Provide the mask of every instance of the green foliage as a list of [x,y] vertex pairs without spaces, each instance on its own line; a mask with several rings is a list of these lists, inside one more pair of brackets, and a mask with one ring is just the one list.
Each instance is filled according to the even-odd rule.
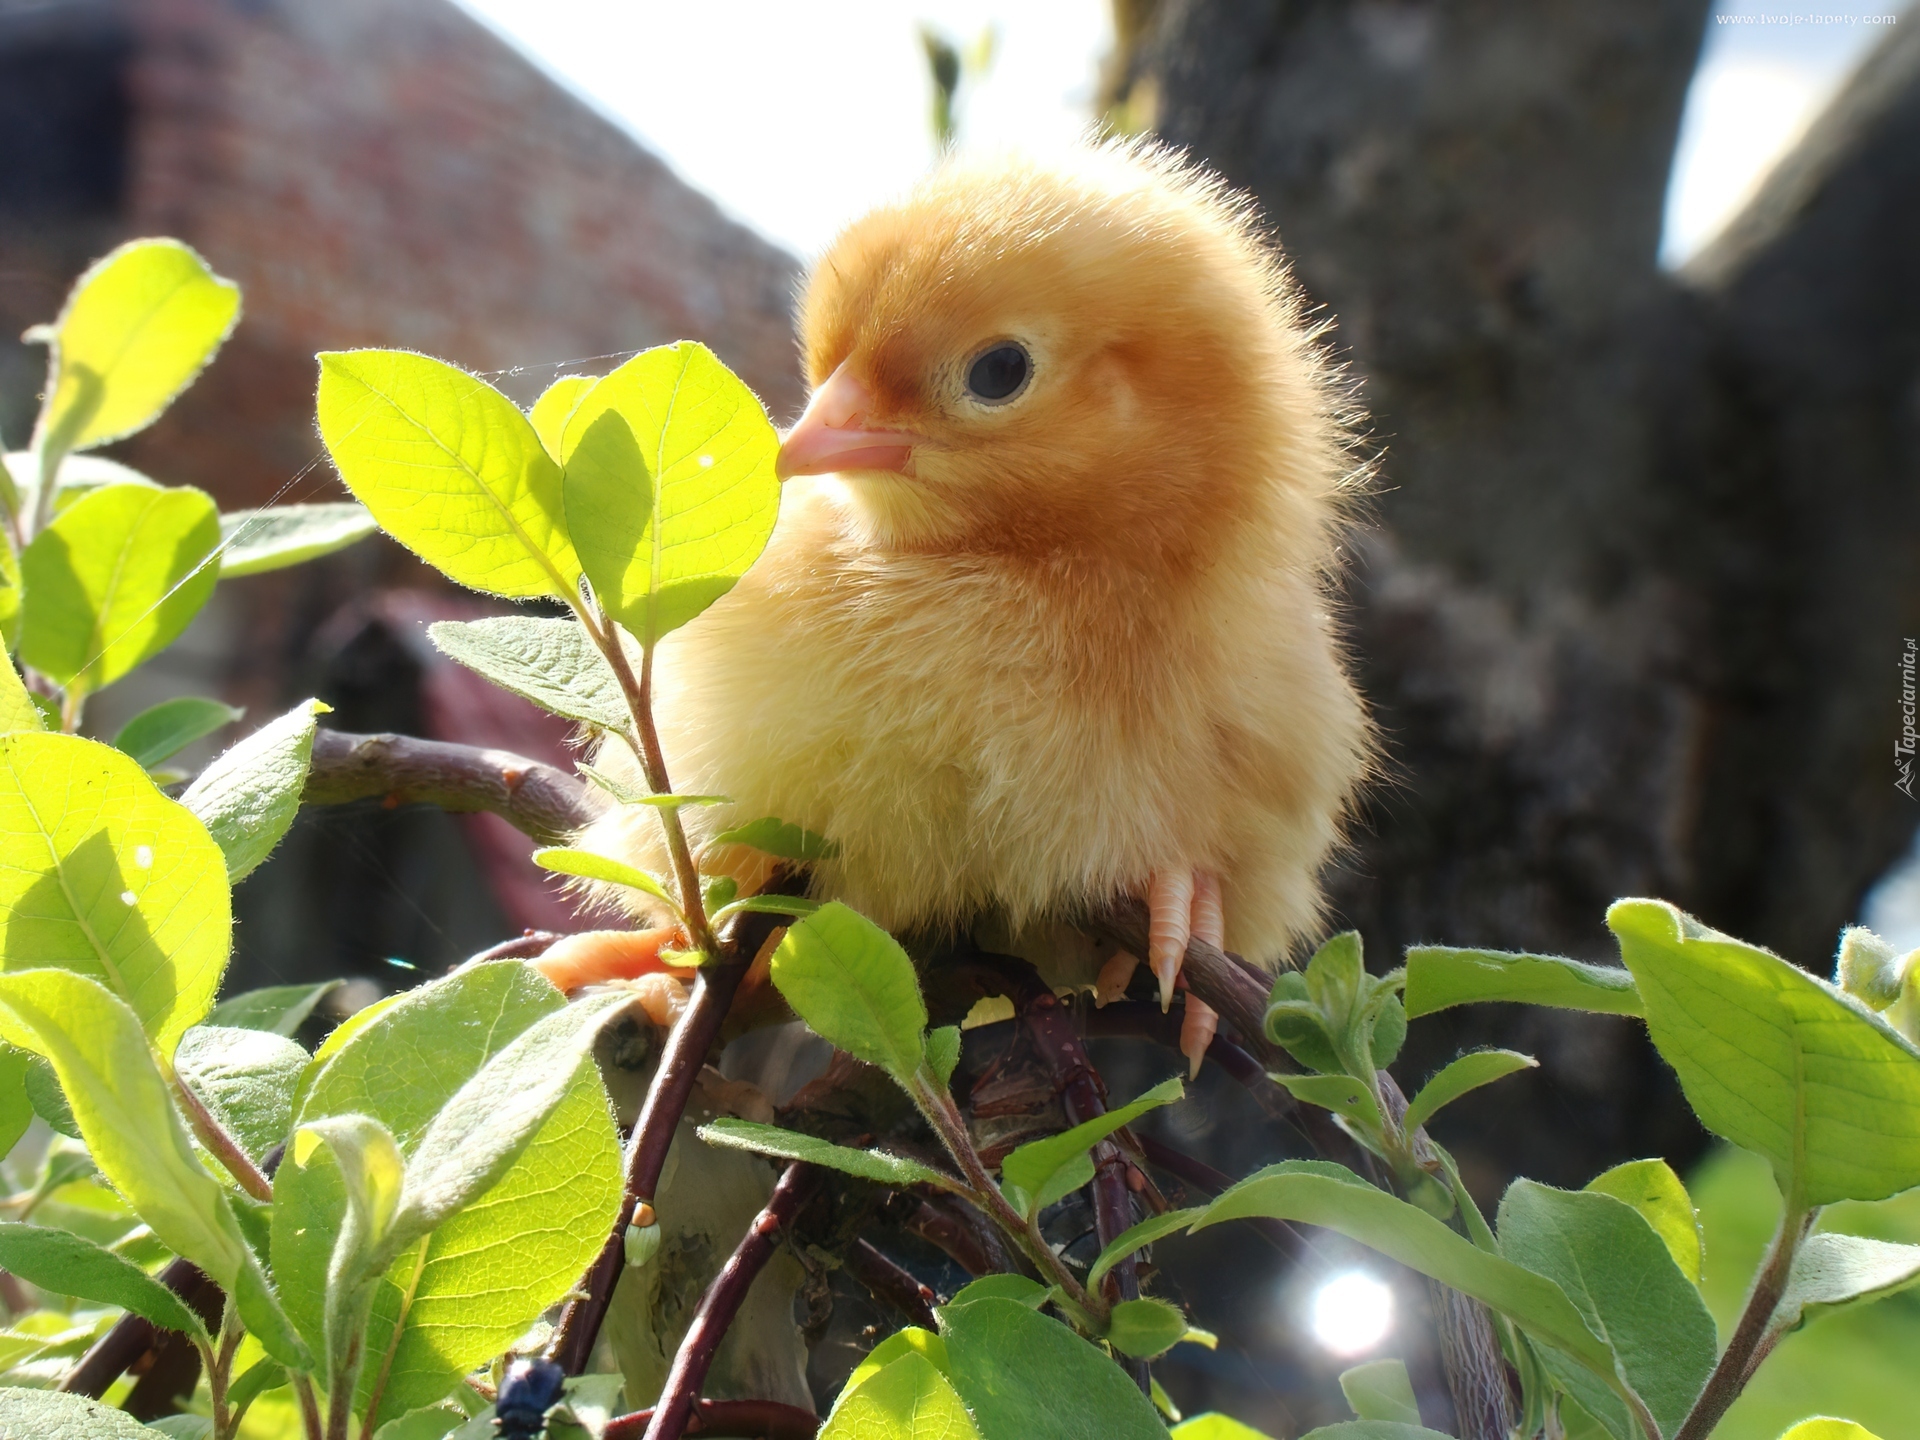
[[130,241],[93,265],[76,284],[59,318],[50,326],[34,326],[26,338],[51,345],[47,395],[35,433],[35,450],[57,457],[129,435],[153,422],[211,359],[239,317],[239,287],[215,275],[194,251],[174,239]]
[[1651,1159],[1622,1163],[1596,1177],[1584,1187],[1588,1191],[1609,1195],[1635,1208],[1663,1241],[1680,1270],[1696,1285],[1700,1283],[1704,1258],[1704,1240],[1692,1202],[1677,1174],[1663,1160]]
[[[1713,1322],[1690,1279],[1676,1266],[1666,1245],[1634,1207],[1598,1192],[1566,1192],[1519,1179],[1510,1187],[1501,1204],[1498,1225],[1500,1251],[1509,1259],[1555,1281],[1578,1308],[1588,1327],[1610,1346],[1614,1379],[1642,1401],[1664,1434],[1672,1435],[1683,1421],[1715,1362],[1717,1351]],[[1551,1348],[1541,1356],[1576,1399],[1620,1440],[1633,1440],[1629,1412],[1591,1371],[1567,1363]]]
[[1349,1404],[1359,1419],[1415,1426],[1421,1425],[1421,1417],[1405,1363],[1397,1359],[1381,1359],[1350,1368],[1339,1375],[1339,1384]]
[[808,830],[771,816],[720,832],[713,839],[714,845],[739,844],[800,865],[834,857],[839,851],[834,843]]
[[632,724],[618,680],[578,622],[529,616],[502,616],[471,622],[438,621],[427,628],[430,639],[446,655],[505,689],[563,717],[615,732],[623,732]]
[[1403,1123],[1408,1132],[1421,1126],[1438,1110],[1468,1092],[1523,1069],[1537,1068],[1538,1063],[1533,1057],[1506,1050],[1488,1049],[1461,1056],[1436,1073],[1410,1101]]
[[144,1426],[123,1411],[86,1397],[48,1390],[0,1387],[0,1440],[154,1440],[154,1431]]
[[229,880],[237,882],[264,861],[293,823],[310,766],[317,716],[331,709],[317,700],[309,700],[259,729],[215,759],[183,794],[180,802],[200,818],[224,855]]
[[954,1385],[984,1440],[1031,1440],[1038,1435],[1067,1440],[1163,1440],[1167,1433],[1155,1410],[1131,1380],[1095,1347],[1059,1323],[1011,1299],[982,1299],[941,1309],[939,1316]]
[[210,597],[218,578],[218,566],[208,563],[219,542],[219,518],[213,499],[196,489],[115,485],[95,491],[64,511],[27,546],[20,563],[25,592],[20,643],[22,660],[79,696],[105,687],[159,652],[180,635]]
[[207,1334],[198,1316],[171,1291],[122,1256],[66,1230],[18,1223],[0,1223],[0,1268],[47,1291],[125,1308],[161,1327],[205,1340]]
[[1116,1302],[1109,1316],[1105,1337],[1113,1348],[1125,1354],[1145,1359],[1155,1358],[1188,1336],[1190,1329],[1185,1316],[1175,1305],[1150,1297]]
[[890,935],[845,905],[835,901],[790,927],[772,956],[771,977],[782,995],[813,1031],[858,1058],[879,1066],[903,1081],[920,1069],[927,1015],[911,960]]
[[1089,1153],[1092,1147],[1152,1109],[1177,1102],[1184,1097],[1185,1086],[1177,1076],[1160,1083],[1129,1104],[1047,1138],[1026,1143],[1007,1155],[1002,1164],[1003,1187],[1011,1204],[1030,1216],[1090,1182],[1094,1176],[1094,1166]]
[[711,1144],[821,1165],[876,1183],[898,1187],[927,1184],[947,1189],[954,1188],[954,1181],[922,1163],[881,1151],[854,1149],[774,1126],[723,1116],[699,1128],[700,1138]]
[[683,342],[643,352],[579,395],[561,433],[566,518],[599,602],[646,646],[694,618],[732,587],[760,555],[772,533],[781,493],[773,466],[779,440],[753,393],[702,345]]
[[221,546],[220,579],[233,579],[285,568],[336,552],[376,532],[378,524],[364,506],[351,502],[330,502],[236,511],[220,516]]
[[286,1037],[293,1036],[323,998],[346,983],[338,979],[310,985],[289,985],[266,987],[237,995],[216,1005],[206,1018],[207,1025],[268,1031]]
[[273,1147],[286,1141],[291,1129],[293,1096],[310,1057],[295,1042],[269,1030],[203,1025],[186,1031],[174,1056],[175,1073],[183,1085],[193,1092],[256,1164],[262,1163]]
[[137,714],[114,736],[113,745],[149,771],[191,744],[241,719],[245,711],[212,699],[188,696],[167,700]]
[[217,989],[230,947],[230,896],[218,848],[189,810],[159,793],[137,762],[109,747],[75,737],[21,732],[0,738],[0,934],[0,965],[6,972],[55,964],[97,980],[138,1014],[162,1054],[170,1054],[181,1033],[205,1014]]
[[680,911],[676,898],[659,880],[642,870],[618,859],[582,849],[566,847],[545,847],[535,852],[532,858],[538,866],[553,872],[639,890],[666,903],[676,914]]
[[946,1375],[921,1354],[909,1352],[899,1356],[870,1376],[836,1408],[833,1417],[821,1433],[822,1440],[979,1440],[980,1433]]
[[1650,1037],[1676,1071],[1691,1106],[1710,1130],[1769,1159],[1792,1211],[1842,1200],[1877,1200],[1920,1184],[1920,1050],[1864,1007],[1771,953],[1720,935],[1659,901],[1620,901],[1607,917],[1645,1002]]
[[1409,1018],[1419,1018],[1460,1004],[1490,1001],[1504,1001],[1623,1015],[1642,1014],[1632,975],[1616,968],[1594,966],[1558,957],[1415,945],[1406,954],[1406,1005]]

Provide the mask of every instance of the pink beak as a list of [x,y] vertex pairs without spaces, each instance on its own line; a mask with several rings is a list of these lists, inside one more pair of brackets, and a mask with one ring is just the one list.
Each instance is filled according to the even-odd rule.
[[796,476],[863,471],[908,473],[914,446],[923,442],[921,437],[911,432],[867,427],[865,421],[874,404],[870,390],[845,361],[814,392],[803,414],[786,436],[776,459],[776,473],[782,480]]

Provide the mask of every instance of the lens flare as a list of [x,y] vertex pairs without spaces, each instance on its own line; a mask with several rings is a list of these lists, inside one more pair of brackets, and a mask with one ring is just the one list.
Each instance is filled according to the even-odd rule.
[[1316,1340],[1328,1351],[1340,1357],[1363,1354],[1379,1345],[1391,1331],[1393,1323],[1393,1297],[1391,1289],[1374,1275],[1356,1269],[1332,1277],[1313,1293],[1309,1307],[1309,1327]]

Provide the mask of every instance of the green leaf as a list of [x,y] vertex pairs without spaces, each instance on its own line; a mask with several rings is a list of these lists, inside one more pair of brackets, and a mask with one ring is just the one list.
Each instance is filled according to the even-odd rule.
[[1406,952],[1405,1005],[1409,1018],[1418,1018],[1461,1004],[1491,1001],[1513,1002],[1631,1016],[1643,1014],[1632,976],[1618,968],[1589,965],[1561,957],[1432,946],[1412,946]]
[[397,1230],[406,1237],[436,1229],[494,1187],[526,1150],[535,1135],[574,1090],[574,1077],[590,1062],[594,1042],[605,1025],[634,1004],[631,994],[613,993],[579,999],[529,1026],[461,1087],[434,1118],[409,1159]]
[[1858,1003],[1778,957],[1703,927],[1663,901],[1626,900],[1611,906],[1607,917],[1645,1002],[1649,1031],[1656,1046],[1678,1074],[1687,1100],[1709,1130],[1768,1159],[1792,1211],[1845,1199],[1878,1200],[1920,1184],[1920,1050]]
[[310,766],[317,716],[332,709],[317,700],[309,700],[258,729],[214,759],[180,798],[182,803],[202,820],[223,853],[229,880],[237,882],[264,861],[293,823]]
[[[0,666],[0,733],[12,733],[18,731],[38,732],[45,729],[39,710],[33,703],[18,672],[8,657],[5,664]],[[5,550],[4,537],[0,537],[0,550]],[[8,645],[0,648],[12,648]]]
[[179,637],[210,596],[218,578],[218,566],[207,562],[219,543],[218,512],[211,498],[195,488],[117,485],[95,491],[63,512],[28,545],[20,560],[25,587],[20,646],[21,659],[79,696],[99,690],[135,668]]
[[0,975],[0,1038],[46,1056],[52,1063],[97,1167],[165,1245],[199,1266],[224,1287],[230,1287],[248,1252],[221,1186],[202,1166],[177,1115],[136,1013],[88,977],[51,968]]
[[346,983],[337,979],[310,985],[289,985],[265,987],[241,993],[219,1003],[206,1017],[207,1025],[266,1031],[285,1037],[292,1037],[324,997]]
[[[939,1335],[921,1328],[909,1326],[885,1338],[870,1351],[847,1379],[835,1408],[853,1391],[896,1359],[908,1354],[921,1355],[945,1375],[949,1370],[945,1342]],[[1046,1288],[1036,1286],[1044,1297]]]
[[0,1387],[0,1440],[154,1440],[154,1432],[126,1413],[97,1400],[55,1390]]
[[1212,1412],[1195,1416],[1174,1427],[1171,1433],[1174,1440],[1272,1440],[1268,1436],[1223,1414]]
[[66,1230],[18,1223],[0,1223],[0,1267],[47,1292],[118,1307],[142,1316],[158,1326],[207,1339],[202,1321],[176,1294],[126,1258]]
[[1026,1276],[1012,1273],[998,1273],[979,1277],[961,1288],[951,1303],[957,1305],[988,1298],[1007,1299],[1038,1309],[1047,1303],[1051,1294],[1050,1288]]
[[1110,1313],[1106,1338],[1115,1349],[1137,1358],[1152,1359],[1162,1354],[1180,1341],[1190,1331],[1186,1317],[1179,1308],[1165,1301],[1151,1297],[1116,1302]]
[[501,616],[470,622],[438,621],[428,627],[429,638],[444,654],[510,692],[563,717],[618,733],[626,733],[633,724],[619,681],[582,626],[576,620],[527,616]]
[[1318,1004],[1309,993],[1305,975],[1297,971],[1283,971],[1275,978],[1263,1024],[1268,1038],[1285,1049],[1294,1060],[1310,1071],[1332,1073],[1342,1070],[1342,1063],[1334,1048]]
[[955,1190],[956,1181],[919,1162],[882,1151],[850,1148],[776,1126],[721,1116],[698,1130],[700,1138],[710,1144],[821,1165],[880,1184],[903,1188],[922,1183]]
[[35,1112],[26,1090],[27,1074],[38,1058],[27,1051],[0,1044],[0,1159],[4,1159],[28,1128]]
[[952,1368],[953,1382],[985,1440],[1165,1440],[1166,1430],[1150,1403],[1119,1365],[1063,1325],[1013,1300],[986,1299],[942,1308],[938,1313]]
[[[757,913],[801,917],[812,914],[820,908],[821,902],[794,896],[768,894],[751,896],[729,901],[709,915],[710,924],[716,928],[736,915],[744,913]],[[729,877],[718,877],[723,881]]]
[[467,1423],[469,1416],[449,1402],[413,1410],[380,1426],[373,1436],[373,1440],[441,1440]]
[[547,452],[558,463],[562,457],[562,443],[566,427],[583,398],[598,382],[598,376],[573,375],[559,377],[540,396],[529,412],[529,420]]
[[712,838],[712,845],[738,844],[796,863],[809,863],[838,856],[838,845],[811,831],[773,817],[766,817],[722,832]]
[[404,1160],[392,1135],[379,1121],[361,1114],[326,1116],[300,1126],[287,1159],[304,1170],[320,1147],[327,1148],[348,1200],[330,1252],[324,1296],[324,1343],[326,1387],[330,1394],[345,1393],[356,1378],[364,1356],[361,1344],[379,1280],[397,1250],[395,1226],[404,1174]]
[[642,788],[631,785],[603,770],[576,760],[576,768],[594,784],[624,805],[642,805],[661,810],[729,803],[730,797],[714,794],[651,793]]
[[[1715,1363],[1718,1347],[1714,1323],[1694,1285],[1673,1261],[1665,1243],[1633,1207],[1601,1193],[1562,1191],[1522,1179],[1511,1185],[1502,1200],[1496,1228],[1503,1256],[1556,1282],[1580,1311],[1588,1326],[1610,1344],[1614,1356],[1613,1375],[1643,1400],[1665,1436],[1676,1433]],[[1605,1424],[1615,1411],[1620,1435],[1629,1434],[1621,1405],[1586,1376],[1548,1352],[1543,1358],[1581,1404]]]
[[1537,1068],[1538,1063],[1533,1057],[1502,1049],[1487,1049],[1460,1056],[1436,1073],[1421,1089],[1409,1104],[1403,1123],[1404,1130],[1410,1134],[1425,1123],[1437,1111],[1466,1093],[1523,1069]]
[[580,569],[562,512],[561,473],[527,419],[494,387],[443,362],[398,350],[323,352],[317,406],[321,434],[346,485],[391,535],[458,583],[508,598],[551,596],[573,605]]
[[1191,1227],[1195,1231],[1227,1220],[1260,1216],[1318,1225],[1338,1232],[1482,1302],[1510,1318],[1543,1341],[1560,1348],[1602,1374],[1612,1375],[1612,1354],[1556,1283],[1476,1246],[1422,1210],[1368,1184],[1340,1166],[1318,1161],[1291,1161],[1267,1167],[1233,1186],[1208,1205]]
[[730,589],[764,550],[778,515],[780,488],[773,466],[780,441],[756,396],[701,344],[681,342],[649,350],[620,366],[581,397],[566,424],[562,444],[568,524],[598,598],[645,646],[688,622]]
[[71,736],[22,732],[0,738],[0,970],[56,965],[95,978],[133,1007],[163,1056],[170,1056],[181,1033],[204,1015],[219,985],[230,947],[230,895],[219,850],[192,813],[159,792],[136,762],[108,746]]
[[1821,1417],[1815,1417],[1798,1423],[1782,1434],[1779,1440],[1879,1440],[1863,1426],[1849,1420]]
[[962,1035],[958,1026],[944,1026],[930,1030],[926,1038],[926,1055],[928,1066],[942,1087],[947,1086],[961,1056]]
[[907,1353],[895,1358],[838,1403],[828,1424],[820,1431],[820,1440],[980,1440],[980,1434],[947,1376],[920,1353]]
[[264,1030],[205,1025],[191,1028],[183,1036],[174,1058],[176,1073],[256,1164],[262,1163],[273,1147],[286,1141],[291,1130],[293,1095],[310,1057],[303,1048],[289,1039]]
[[30,1057],[23,1081],[23,1091],[33,1112],[58,1134],[74,1139],[80,1138],[79,1127],[50,1062],[36,1054]]
[[1169,1078],[1128,1104],[1058,1134],[1021,1145],[1006,1156],[1001,1165],[1003,1181],[1026,1195],[1025,1212],[1029,1217],[1092,1180],[1094,1168],[1088,1152],[1095,1145],[1148,1111],[1176,1102],[1184,1097],[1184,1086],[1178,1077]]
[[1920,1283],[1920,1247],[1825,1231],[1808,1237],[1795,1255],[1787,1287],[1773,1315],[1770,1328],[1784,1332],[1823,1313],[1874,1301]]
[[1420,1426],[1421,1418],[1417,1402],[1405,1364],[1398,1358],[1387,1358],[1352,1367],[1339,1375],[1339,1384],[1350,1406],[1361,1420],[1381,1421],[1410,1426]]
[[197,253],[175,239],[143,239],[125,243],[89,268],[75,284],[56,323],[29,330],[26,339],[50,343],[52,350],[45,401],[35,431],[34,449],[57,454],[88,448],[134,433],[154,421],[212,358],[239,318],[239,286],[214,274]]
[[1188,1228],[1204,1213],[1204,1206],[1171,1210],[1146,1218],[1124,1231],[1105,1247],[1097,1258],[1086,1281],[1089,1289],[1095,1289],[1117,1263],[1142,1248],[1176,1231]]
[[1355,1121],[1367,1132],[1377,1132],[1383,1124],[1377,1102],[1368,1087],[1360,1081],[1341,1074],[1302,1076],[1278,1074],[1273,1078],[1298,1099],[1332,1111]]
[[[24,598],[23,583],[18,556],[10,537],[0,535],[0,651],[12,652],[18,643]],[[7,710],[14,710],[13,700],[3,701]],[[23,692],[19,698],[31,707]],[[6,725],[5,729],[20,728],[16,725]]]
[[619,860],[587,850],[565,847],[546,847],[535,851],[532,858],[537,865],[554,872],[633,888],[666,902],[678,915],[680,907],[671,892],[657,879],[643,870]]
[[1596,1177],[1583,1188],[1588,1191],[1610,1195],[1636,1209],[1666,1245],[1678,1268],[1696,1285],[1700,1284],[1704,1258],[1704,1238],[1693,1203],[1676,1173],[1661,1159],[1651,1159],[1621,1163]]
[[[380,1420],[435,1402],[456,1387],[462,1374],[508,1348],[540,1313],[572,1288],[607,1238],[623,1187],[619,1145],[598,1073],[589,1060],[574,1069],[571,1091],[502,1179],[479,1201],[440,1226],[423,1246],[403,1253],[378,1287],[362,1391],[392,1344],[392,1369]],[[397,998],[335,1045],[323,1046],[301,1107],[300,1120],[358,1112],[382,1121],[407,1153],[414,1153],[436,1116],[474,1074],[538,1020],[565,1007],[563,997],[532,968],[515,960],[473,965]],[[320,1301],[332,1242],[346,1204],[344,1185],[323,1150],[304,1169],[284,1164],[276,1177],[272,1240],[273,1270],[295,1326],[312,1340],[323,1332]]]
[[327,502],[235,511],[220,516],[222,550],[219,579],[233,579],[285,568],[339,551],[378,531],[373,514],[356,502]]
[[244,710],[213,699],[189,696],[169,700],[144,710],[127,722],[113,739],[113,747],[130,756],[144,768],[151,769],[196,741],[242,718]]
[[1341,1422],[1316,1428],[1306,1433],[1300,1440],[1452,1440],[1444,1434],[1415,1424],[1405,1424],[1379,1420],[1356,1420]]
[[227,1398],[230,1410],[242,1411],[262,1394],[287,1383],[288,1375],[285,1365],[269,1357],[256,1361],[237,1377],[229,1387]]
[[771,976],[778,990],[809,1027],[838,1048],[889,1071],[904,1084],[921,1065],[927,1014],[911,959],[890,935],[844,904],[834,901],[790,926],[771,958]]

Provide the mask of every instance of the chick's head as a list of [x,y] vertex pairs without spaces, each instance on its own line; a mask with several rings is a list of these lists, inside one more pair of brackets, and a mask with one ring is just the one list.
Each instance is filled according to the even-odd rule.
[[1275,561],[1293,540],[1304,564],[1316,563],[1345,465],[1339,399],[1281,260],[1262,235],[1252,208],[1212,176],[1153,146],[1111,144],[1077,150],[1062,160],[953,161],[907,196],[849,226],[816,266],[801,304],[800,332],[813,399],[782,449],[782,475],[835,474],[876,544],[907,551],[1108,553],[1150,563],[1188,564],[1252,525]]

